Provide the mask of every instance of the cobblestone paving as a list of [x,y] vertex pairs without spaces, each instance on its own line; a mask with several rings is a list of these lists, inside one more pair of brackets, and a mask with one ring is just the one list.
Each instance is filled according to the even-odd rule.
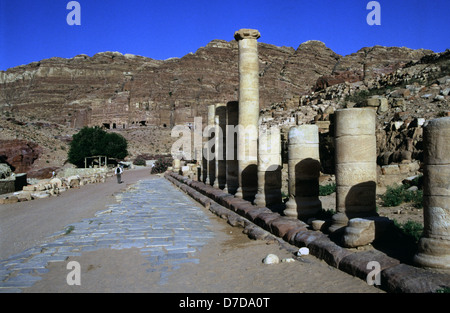
[[41,279],[40,275],[48,272],[47,266],[51,262],[62,262],[71,256],[78,256],[87,251],[93,251],[101,249],[117,249],[138,248],[152,266],[146,271],[158,271],[160,275],[160,284],[164,284],[168,277],[184,263],[200,261],[194,257],[214,234],[208,227],[209,223],[208,217],[192,199],[174,187],[164,178],[141,180],[126,191],[116,196],[120,202],[109,206],[104,210],[96,213],[94,217],[85,219],[67,226],[59,232],[49,236],[45,244],[31,248],[0,261],[0,292],[21,292],[23,288],[31,287],[35,283]]

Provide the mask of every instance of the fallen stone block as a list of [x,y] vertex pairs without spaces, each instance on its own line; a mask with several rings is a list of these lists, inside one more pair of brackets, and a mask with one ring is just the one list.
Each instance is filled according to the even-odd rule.
[[240,206],[248,204],[248,201],[238,198],[227,198],[223,201],[226,202],[228,208],[236,212],[237,210]]
[[385,165],[381,167],[382,174],[385,175],[396,175],[400,174],[400,170],[398,165]]
[[256,209],[256,207],[249,202],[245,201],[247,202],[240,204],[236,206],[236,213],[240,215],[245,217],[250,212]]
[[245,228],[243,232],[245,234],[251,239],[258,240],[266,240],[266,239],[271,237],[271,234],[265,230],[264,230],[257,226],[256,225],[248,224]]
[[318,240],[325,239],[329,240],[327,236],[321,232],[317,232],[308,230],[300,230],[295,236],[292,240],[292,244],[293,244],[298,247],[306,247],[313,242]]
[[223,195],[218,195],[217,198],[216,202],[217,202],[223,206],[227,207],[228,209],[228,201],[226,200],[234,198],[234,196],[230,194],[226,193],[221,194]]
[[40,199],[49,197],[51,195],[48,192],[44,191],[38,191],[31,193],[31,195],[32,199]]
[[[340,260],[338,268],[343,271],[347,273],[365,280],[367,279],[369,273],[370,273],[375,269],[369,263],[374,261],[378,262],[379,266],[376,270],[382,271],[383,270],[400,264],[400,261],[392,258],[381,252],[377,250],[368,250],[370,251],[357,252],[350,254]],[[372,276],[371,279],[375,279]]]
[[61,179],[54,177],[56,178],[52,178],[49,182],[52,186],[57,188],[61,188],[63,184]]
[[382,288],[387,291],[393,293],[434,293],[443,288],[450,286],[450,273],[422,269],[405,264],[399,264],[399,265],[388,268],[381,272],[381,278]]
[[352,248],[366,245],[383,238],[386,232],[393,226],[393,221],[392,221],[385,217],[369,217],[365,218],[354,218],[349,220],[347,228],[345,227],[342,239],[342,245],[346,247]]
[[271,210],[265,207],[260,207],[262,208],[255,208],[255,209],[248,212],[245,217],[251,221],[254,222],[258,215],[264,213],[273,213]]
[[306,247],[310,249],[310,253],[320,259],[324,260],[328,264],[332,266],[337,268],[341,260],[352,253],[348,250],[337,245],[328,238],[322,238],[313,241]]
[[17,193],[17,196],[19,200],[19,202],[30,201],[32,200],[31,193],[30,191],[22,191]]
[[306,229],[308,225],[299,220],[296,220],[281,216],[281,217],[278,218],[270,221],[269,225],[271,233],[281,238],[282,238],[287,234],[289,230],[294,229],[299,229],[303,228]]
[[36,190],[36,186],[34,185],[29,185],[25,186],[21,189],[24,191],[34,191]]
[[10,204],[17,203],[19,201],[18,197],[14,196],[9,197],[1,198],[0,199],[0,204]]
[[374,221],[361,218],[354,218],[349,220],[347,228],[345,226],[342,242],[345,247],[355,247],[367,245],[375,240],[375,225]]
[[270,222],[280,217],[281,216],[277,213],[261,213],[255,218],[254,223],[257,225],[270,232]]

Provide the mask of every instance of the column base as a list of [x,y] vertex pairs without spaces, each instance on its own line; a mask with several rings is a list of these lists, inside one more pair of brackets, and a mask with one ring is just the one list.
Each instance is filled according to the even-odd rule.
[[444,239],[429,238],[423,237],[419,240],[418,247],[418,253],[414,257],[413,262],[418,266],[426,268],[445,269],[450,270],[450,242]]

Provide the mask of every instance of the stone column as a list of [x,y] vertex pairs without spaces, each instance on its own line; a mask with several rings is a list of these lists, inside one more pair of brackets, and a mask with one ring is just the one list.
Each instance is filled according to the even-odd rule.
[[215,180],[215,152],[214,147],[215,145],[213,139],[214,138],[211,134],[215,131],[214,121],[215,115],[215,105],[209,105],[208,107],[207,124],[204,135],[207,135],[207,139],[208,141],[205,148],[203,155],[204,155],[206,159],[205,164],[206,162],[206,175],[205,184],[213,185]]
[[215,104],[215,180],[213,186],[216,188],[224,189],[226,182],[226,149],[225,145],[226,141],[226,104],[222,103]]
[[424,228],[422,238],[419,240],[418,251],[414,259],[415,263],[420,266],[430,268],[441,268],[450,269],[450,117],[433,119],[424,129],[423,142],[424,140],[424,164],[423,198]]
[[376,161],[376,138],[375,133],[376,113],[373,108],[351,108],[349,109],[340,109],[335,112],[335,163],[336,185],[336,213],[332,219],[332,224],[329,229],[331,233],[348,225],[349,218],[377,216],[376,209],[376,184],[377,180]]
[[255,197],[255,204],[259,207],[270,207],[280,205],[282,202],[281,187],[282,182],[281,177],[282,162],[281,157],[281,138],[280,129],[275,126],[269,127],[261,127],[259,130],[258,157],[258,192]]
[[301,125],[291,127],[288,134],[288,161],[289,197],[284,214],[289,217],[302,219],[306,219],[313,216],[323,208],[319,199],[319,182],[320,170],[319,139],[319,134],[317,125]]
[[175,172],[176,174],[180,174],[179,173],[181,169],[181,159],[177,158],[174,158],[173,163],[173,172]]
[[257,192],[257,149],[258,131],[259,109],[259,63],[257,45],[257,40],[260,36],[259,31],[251,29],[242,29],[234,33],[234,38],[238,41],[239,51],[239,129],[238,142],[239,186],[235,196],[245,199],[252,202]]
[[239,118],[238,114],[239,110],[239,103],[236,101],[232,101],[227,103],[226,108],[226,135],[225,133],[226,141],[226,186],[223,190],[231,194],[235,194],[239,186],[238,171],[237,148],[237,142],[238,136],[235,130],[239,122]]

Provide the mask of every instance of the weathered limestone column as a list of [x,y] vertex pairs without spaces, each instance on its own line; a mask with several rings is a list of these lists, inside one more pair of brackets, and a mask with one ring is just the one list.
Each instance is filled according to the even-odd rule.
[[239,129],[238,141],[239,187],[235,195],[236,196],[253,202],[258,187],[257,180],[257,149],[258,131],[259,109],[259,65],[257,45],[257,40],[260,36],[259,30],[250,29],[242,29],[234,33],[234,38],[238,41],[239,49]]
[[213,185],[215,180],[215,153],[214,148],[215,145],[212,139],[213,137],[211,133],[215,132],[214,120],[215,116],[215,105],[208,105],[207,125],[205,131],[208,142],[207,143],[203,154],[206,159],[206,175],[205,184]]
[[376,164],[376,140],[375,133],[376,113],[373,108],[351,108],[349,109],[340,109],[335,112],[335,157],[336,191],[336,209],[337,213],[332,217],[332,224],[329,229],[331,233],[348,225],[349,218],[377,216],[376,209],[376,183],[377,179]]
[[258,157],[258,193],[256,194],[254,204],[260,207],[269,207],[278,205],[282,203],[281,186],[282,188],[281,173],[282,166],[281,153],[281,138],[280,129],[275,126],[269,127],[261,127],[259,130]]
[[226,141],[226,104],[222,103],[215,104],[215,180],[213,186],[216,188],[224,189],[226,182],[226,149],[225,145]]
[[178,174],[179,174],[181,167],[181,159],[177,158],[174,158],[173,161],[173,172],[177,173]]
[[420,266],[430,268],[437,268],[450,269],[450,117],[433,119],[424,129],[423,142],[424,140],[424,169],[423,198],[424,228],[422,237],[419,241],[418,248],[418,252],[414,259],[415,263]]
[[319,133],[317,125],[301,125],[291,127],[288,134],[288,161],[289,197],[284,214],[289,217],[303,219],[313,216],[323,208],[319,199],[319,186],[320,166],[319,143]]
[[238,135],[235,130],[239,122],[239,103],[236,101],[232,101],[227,103],[226,108],[226,151],[226,185],[224,191],[231,194],[235,194],[239,186],[238,169],[239,169],[237,156],[237,143]]

